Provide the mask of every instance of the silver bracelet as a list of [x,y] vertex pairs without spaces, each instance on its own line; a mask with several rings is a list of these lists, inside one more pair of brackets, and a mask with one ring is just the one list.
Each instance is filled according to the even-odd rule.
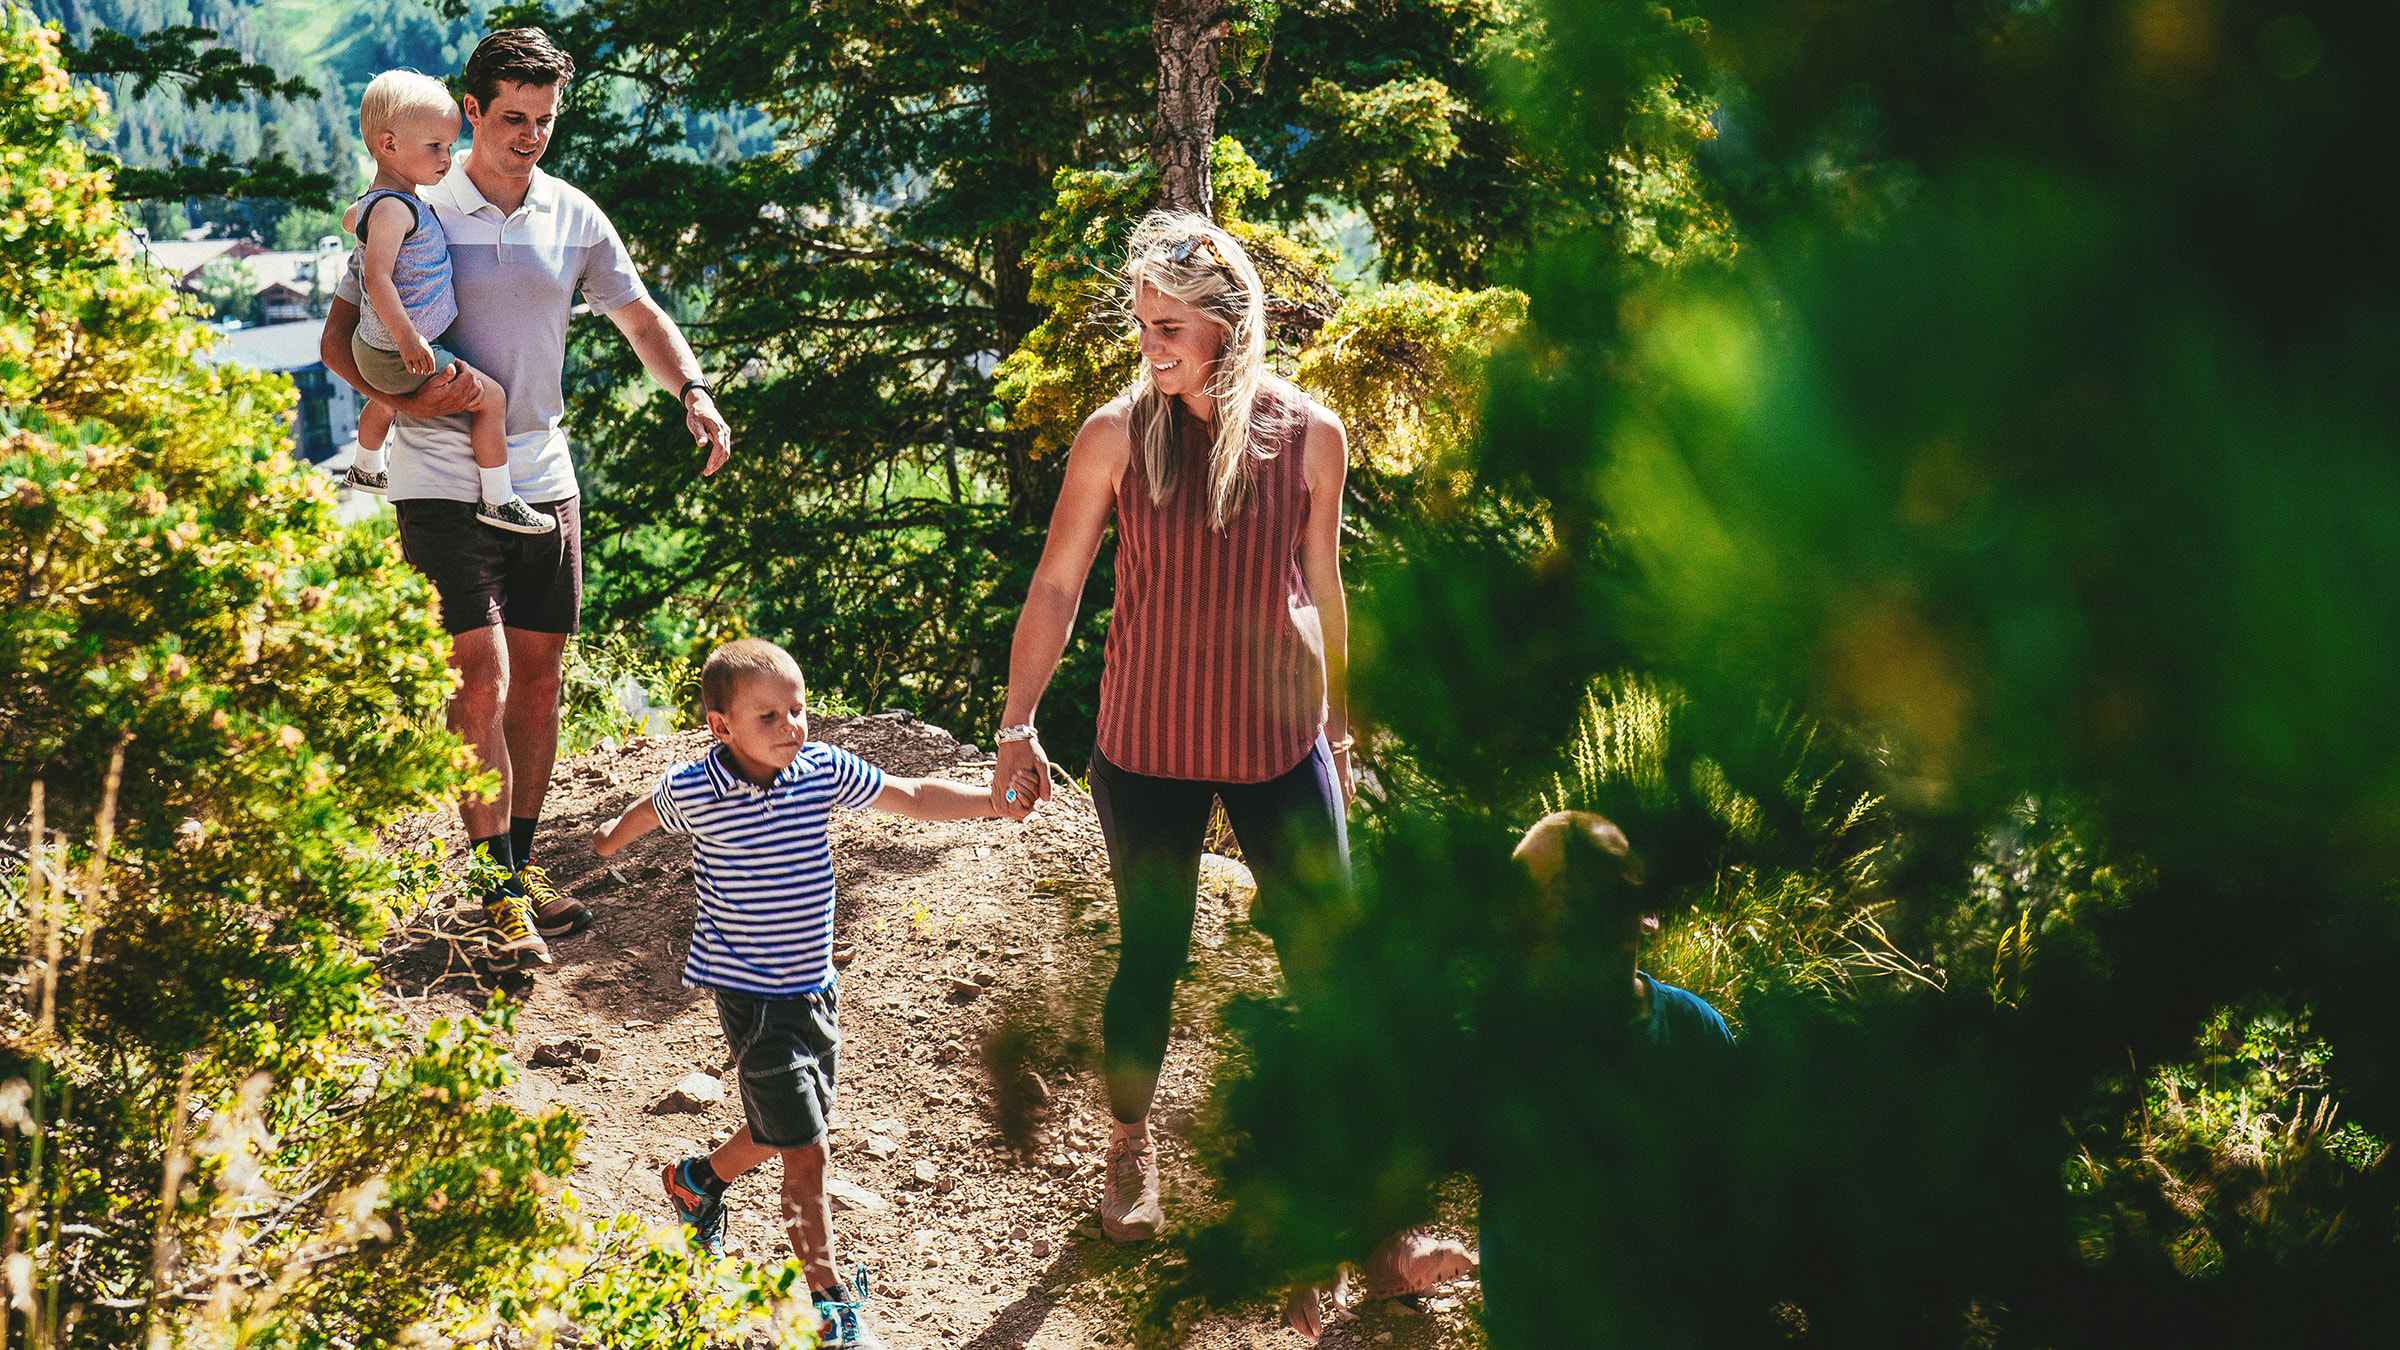
[[995,744],[1019,741],[1038,741],[1037,729],[1030,723],[1002,727],[994,734]]

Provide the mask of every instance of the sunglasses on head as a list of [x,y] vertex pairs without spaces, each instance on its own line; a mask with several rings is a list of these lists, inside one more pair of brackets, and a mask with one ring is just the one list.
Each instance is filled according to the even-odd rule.
[[1210,264],[1222,270],[1231,271],[1229,265],[1210,237],[1204,234],[1196,234],[1187,237],[1168,247],[1163,256],[1171,263],[1182,264],[1191,260],[1198,252],[1205,250]]

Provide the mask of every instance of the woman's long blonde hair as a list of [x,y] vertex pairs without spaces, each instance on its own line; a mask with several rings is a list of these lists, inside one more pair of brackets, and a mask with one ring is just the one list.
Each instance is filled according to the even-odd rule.
[[[1190,305],[1220,327],[1223,335],[1205,391],[1215,403],[1216,431],[1208,469],[1208,519],[1219,532],[1246,504],[1253,478],[1252,461],[1275,457],[1268,443],[1281,428],[1279,418],[1261,418],[1260,394],[1266,370],[1265,298],[1258,272],[1238,241],[1207,219],[1189,212],[1153,211],[1134,227],[1123,273],[1123,303],[1129,316],[1143,286]],[[1132,387],[1129,429],[1147,474],[1153,503],[1163,505],[1176,491],[1180,474],[1180,399],[1160,393],[1146,359]],[[1201,238],[1206,245],[1186,246]]]

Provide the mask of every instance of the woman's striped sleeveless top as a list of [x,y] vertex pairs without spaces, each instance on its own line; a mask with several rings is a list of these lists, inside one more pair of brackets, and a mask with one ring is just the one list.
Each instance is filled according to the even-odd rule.
[[1206,483],[1211,438],[1197,418],[1183,418],[1177,491],[1162,505],[1153,503],[1143,456],[1137,444],[1118,488],[1114,610],[1106,641],[1096,740],[1104,756],[1121,768],[1149,776],[1229,783],[1265,782],[1294,768],[1321,732],[1326,716],[1323,639],[1301,566],[1301,544],[1312,507],[1303,452],[1310,407],[1262,390],[1255,426],[1275,454],[1253,462],[1250,500],[1221,533],[1209,527]]

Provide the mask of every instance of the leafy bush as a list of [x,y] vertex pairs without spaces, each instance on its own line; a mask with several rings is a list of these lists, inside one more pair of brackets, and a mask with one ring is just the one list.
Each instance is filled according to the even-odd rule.
[[2262,999],[2245,1007],[2216,1009],[2195,1039],[2193,1058],[2144,1074],[2125,1113],[2078,1130],[2079,1153],[2064,1167],[2066,1186],[2075,1198],[2077,1252],[2092,1267],[2117,1261],[2194,1280],[2209,1280],[2238,1258],[2286,1266],[2314,1264],[2341,1251],[2390,1242],[2393,1216],[2380,1204],[2388,1145],[2354,1121],[2340,1121],[2331,1049],[2311,1032],[2309,1012]]

